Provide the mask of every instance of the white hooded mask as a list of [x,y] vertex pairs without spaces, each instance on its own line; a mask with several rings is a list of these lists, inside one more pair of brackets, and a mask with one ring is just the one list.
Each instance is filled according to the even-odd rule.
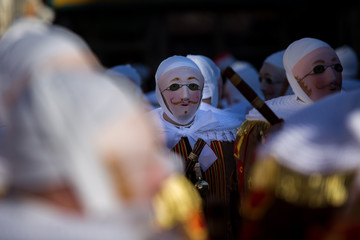
[[311,52],[319,48],[326,47],[332,48],[328,44],[320,40],[313,38],[302,38],[290,44],[285,51],[283,58],[283,62],[286,73],[287,78],[292,89],[295,95],[300,99],[306,103],[312,103],[313,101],[303,90],[295,78],[292,72],[294,66],[305,56]]
[[[165,103],[161,91],[160,93],[159,81],[162,76],[169,71],[180,67],[189,67],[198,71],[201,76],[202,76],[201,71],[197,65],[191,60],[190,59],[183,56],[173,56],[168,58],[161,62],[155,74],[156,86],[156,97],[163,112],[173,121],[181,125],[187,125],[192,120],[196,113],[195,112],[192,116],[188,116],[185,120],[181,120],[175,117],[170,111]],[[202,91],[204,84],[204,80],[203,77],[200,81],[201,86],[201,91]],[[201,103],[201,99],[200,99],[197,107],[199,107],[200,103]]]

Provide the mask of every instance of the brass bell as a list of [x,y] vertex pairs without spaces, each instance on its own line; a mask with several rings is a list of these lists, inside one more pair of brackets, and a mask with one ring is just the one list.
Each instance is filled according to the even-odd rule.
[[209,189],[209,184],[204,180],[200,177],[199,177],[197,182],[195,183],[195,187],[199,192],[202,197],[205,197]]

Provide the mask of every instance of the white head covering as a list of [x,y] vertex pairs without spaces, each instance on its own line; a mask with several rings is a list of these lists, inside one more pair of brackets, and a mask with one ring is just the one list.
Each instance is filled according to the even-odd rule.
[[343,45],[343,46],[336,48],[335,51],[340,60],[341,63],[343,67],[343,71],[342,74],[343,78],[357,78],[358,70],[358,58],[356,53],[354,49],[347,45]]
[[266,58],[264,61],[264,63],[269,63],[279,68],[284,69],[283,60],[283,56],[285,52],[285,50],[280,50],[282,51],[278,51],[274,53],[273,53],[267,57]]
[[179,56],[175,55],[168,58],[162,61],[158,67],[156,73],[155,72],[156,87],[155,92],[156,90],[156,97],[163,112],[165,112],[168,117],[175,122],[179,123],[180,124],[186,124],[188,123],[183,123],[176,119],[173,115],[169,110],[163,100],[163,98],[158,85],[158,82],[162,75],[171,70],[180,67],[188,67],[192,68],[196,70],[201,74],[201,70],[199,68],[193,61],[188,58],[183,56]]
[[327,47],[332,48],[328,44],[320,40],[313,38],[304,38],[295,41],[289,45],[285,51],[283,58],[283,63],[286,71],[286,75],[288,80],[291,87],[294,92],[294,94],[306,103],[311,103],[313,102],[310,98],[302,89],[293,75],[292,70],[296,63],[300,61],[304,56],[313,51],[319,48],[323,47]]
[[107,72],[107,73],[112,74],[116,76],[120,76],[129,78],[137,87],[140,87],[141,85],[141,78],[139,74],[136,69],[129,64],[126,64],[122,65],[118,65],[108,69]]
[[268,138],[267,142],[260,151],[259,156],[270,155],[274,156],[280,163],[292,169],[308,175],[316,172],[325,174],[335,171],[348,170],[360,167],[360,144],[358,132],[360,121],[348,121],[356,119],[349,117],[353,117],[355,112],[358,114],[360,110],[360,91],[358,90],[345,94],[337,93],[306,108],[294,114],[286,120],[281,130]]
[[220,68],[209,58],[205,56],[201,55],[187,55],[187,58],[191,59],[194,63],[195,62],[201,71],[201,72],[204,77],[204,87],[202,95],[203,100],[204,99],[212,97],[211,98],[211,105],[215,107],[219,106],[218,105],[219,96],[218,85],[218,79],[220,78],[221,74]]

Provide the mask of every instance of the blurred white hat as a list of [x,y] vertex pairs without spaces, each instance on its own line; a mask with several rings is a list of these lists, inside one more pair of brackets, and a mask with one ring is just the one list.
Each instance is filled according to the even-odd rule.
[[343,67],[343,71],[342,74],[343,78],[357,78],[358,70],[358,57],[354,49],[347,45],[343,45],[343,46],[336,48],[335,51],[338,56]]
[[196,63],[199,68],[200,69],[205,81],[202,96],[203,99],[210,98],[211,96],[211,105],[215,107],[217,107],[219,98],[218,81],[221,76],[221,72],[219,67],[209,58],[205,56],[201,55],[190,55],[190,54],[186,56]]

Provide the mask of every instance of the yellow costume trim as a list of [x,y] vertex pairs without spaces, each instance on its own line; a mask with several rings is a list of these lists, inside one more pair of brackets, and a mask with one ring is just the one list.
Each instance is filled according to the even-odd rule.
[[272,156],[256,161],[251,173],[253,185],[250,193],[244,202],[243,206],[240,210],[241,214],[246,218],[254,220],[258,220],[262,218],[278,198],[295,206],[313,208],[341,207],[348,201],[351,188],[357,171],[344,171],[326,175],[318,173],[314,173],[309,175],[297,172],[278,163]]
[[344,171],[326,175],[318,173],[314,173],[309,175],[303,174],[281,165],[277,163],[275,158],[270,157],[262,161],[258,161],[254,168],[253,177],[253,189],[263,189],[270,190],[278,198],[295,205],[306,206],[312,208],[335,207],[339,207],[345,204],[349,197],[349,192],[352,184],[355,177],[356,171]]
[[241,151],[240,150],[246,136],[252,129],[255,133],[259,133],[260,136],[262,141],[263,142],[265,138],[265,134],[267,133],[271,126],[269,122],[260,120],[245,120],[241,126],[240,127],[237,133],[237,138],[235,147],[236,149],[234,155],[237,159],[240,159],[240,155]]
[[183,227],[189,239],[198,240],[206,239],[208,235],[207,230],[204,224],[204,218],[202,210],[202,200],[198,192],[193,185],[186,177],[180,174],[175,174],[175,175],[166,180],[160,192],[156,196],[153,202],[155,217],[155,224],[161,229],[168,230]]
[[240,158],[239,153],[240,155],[240,148],[244,140],[245,135],[246,135],[255,123],[253,121],[245,120],[242,124],[237,132],[237,138],[235,147],[237,150],[234,155],[238,160]]

